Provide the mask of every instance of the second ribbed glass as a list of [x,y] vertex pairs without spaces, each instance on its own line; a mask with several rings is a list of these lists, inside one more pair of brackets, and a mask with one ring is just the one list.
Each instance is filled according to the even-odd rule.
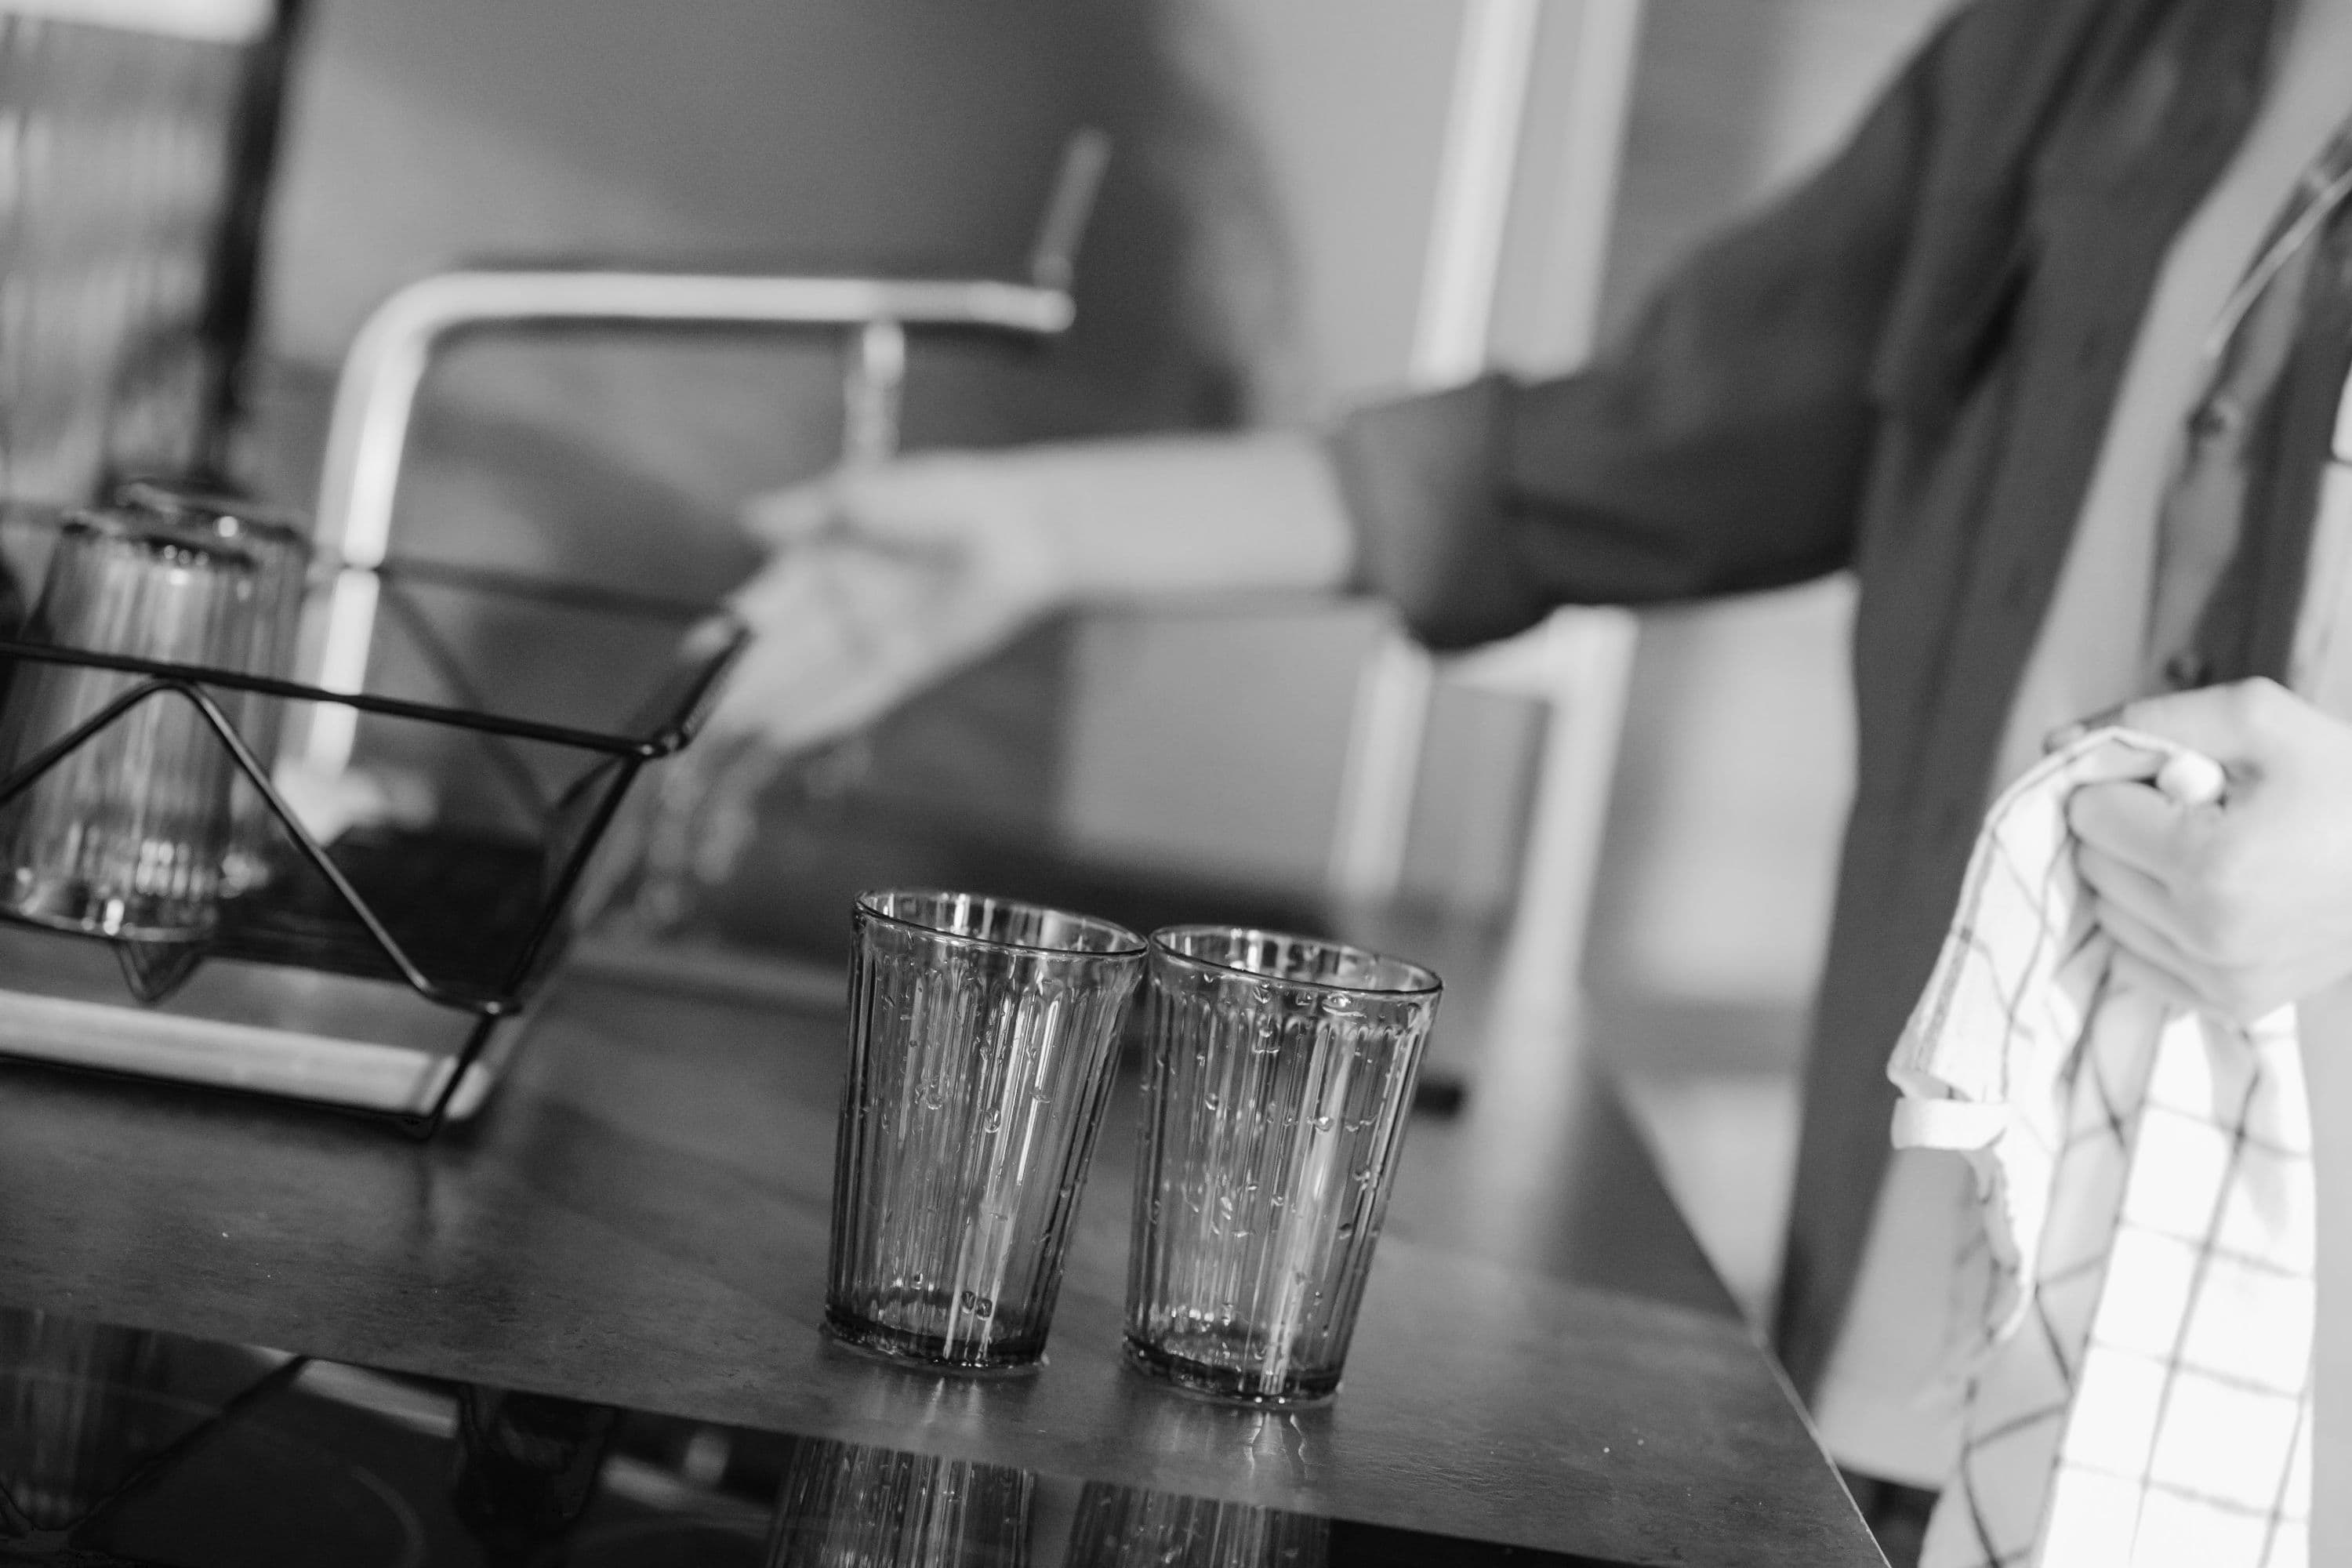
[[860,1348],[936,1365],[979,1370],[1028,1365],[1044,1353],[1067,1234],[1108,1093],[1121,1021],[1142,972],[1143,942],[1115,924],[1032,905],[958,893],[883,892],[861,896],[854,911],[849,1064],[838,1133],[825,1323],[837,1337]]
[[1392,1181],[1417,1070],[1442,987],[1428,969],[1342,944],[1242,929],[1202,926],[1164,929],[1152,936],[1148,1057],[1126,1325],[1128,1356],[1145,1373],[1196,1392],[1268,1405],[1311,1403],[1336,1391]]

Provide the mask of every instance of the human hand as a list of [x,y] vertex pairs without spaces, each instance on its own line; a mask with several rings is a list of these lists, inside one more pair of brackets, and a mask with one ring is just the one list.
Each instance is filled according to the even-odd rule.
[[858,730],[915,693],[997,649],[1067,597],[1066,578],[1044,526],[1041,504],[1024,456],[943,452],[907,458],[877,467],[845,469],[761,499],[749,510],[749,530],[771,548],[771,560],[730,596],[731,606],[754,632],[709,719],[705,735],[720,749],[743,743],[782,755],[796,754]]
[[1353,529],[1319,441],[1271,431],[1246,436],[1130,437],[974,453],[940,451],[836,472],[753,502],[748,526],[773,550],[771,561],[731,595],[731,605],[753,631],[693,746],[664,766],[657,794],[642,804],[638,856],[646,871],[636,901],[658,925],[690,900],[690,884],[722,881],[754,830],[757,796],[788,763],[859,731],[904,700],[1003,646],[1044,615],[1078,602],[1140,602],[1182,595],[1329,590],[1347,581],[1354,552]]
[[612,826],[593,903],[626,891],[627,921],[650,931],[668,930],[688,916],[704,889],[725,882],[757,830],[759,799],[785,768],[853,735],[915,693],[992,651],[1058,601],[1064,581],[1042,540],[1033,492],[1019,457],[939,452],[835,473],[754,501],[746,521],[772,549],[770,561],[730,595],[730,606],[751,630],[695,742],[633,793]]
[[2352,974],[2352,729],[2270,681],[2259,679],[2134,701],[2111,717],[2117,722],[2193,749],[2222,764],[2227,783],[2220,801],[2186,805],[2147,782],[2086,784],[2070,798],[2067,821],[2078,837],[2077,865],[2095,897],[2097,921],[2117,944],[2125,973],[2174,1004],[2250,1023]]
[[1077,603],[1139,603],[1186,596],[1331,591],[1348,581],[1356,551],[1353,528],[1321,442],[1296,432],[1134,437],[1034,446],[983,453],[934,452],[836,473],[753,503],[751,530],[774,549],[774,559],[734,596],[756,635],[710,721],[715,737],[751,739],[787,754],[843,734],[1008,640],[1044,614]]

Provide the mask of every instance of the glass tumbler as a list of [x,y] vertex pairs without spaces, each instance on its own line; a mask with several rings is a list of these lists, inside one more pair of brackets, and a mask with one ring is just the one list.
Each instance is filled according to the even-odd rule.
[[1108,1098],[1122,1016],[1142,973],[1143,942],[1108,922],[1026,904],[959,893],[891,891],[861,895],[854,911],[849,1064],[838,1129],[826,1310],[826,1327],[847,1344],[947,1368],[990,1369],[1029,1365],[1041,1358],[1057,1290],[1067,1233]]
[[[115,717],[0,805],[0,908],[38,922],[115,937],[163,942],[200,939],[215,926],[230,826],[228,784],[234,763],[207,721],[184,694],[159,689]],[[63,525],[26,639],[96,652],[221,668],[241,668],[250,643],[257,583],[255,563],[244,546],[120,510],[77,513]],[[0,747],[7,772],[20,769],[148,678],[84,666],[20,659],[10,672]]]
[[[247,648],[236,667],[248,673],[289,679],[293,674],[295,648],[310,556],[308,536],[298,514],[166,477],[143,477],[123,481],[113,492],[115,504],[203,535],[236,542],[251,554],[256,571],[255,605]],[[224,866],[225,892],[247,892],[266,883],[279,827],[265,798],[243,774],[231,770],[231,837]],[[243,740],[266,769],[273,765],[279,751],[286,701],[255,692],[225,692],[220,695]]]
[[1164,929],[1152,936],[1147,1066],[1126,1326],[1129,1360],[1145,1373],[1192,1391],[1259,1405],[1305,1405],[1336,1391],[1393,1177],[1421,1056],[1441,993],[1439,978],[1426,968],[1339,943],[1242,929],[1199,926]]

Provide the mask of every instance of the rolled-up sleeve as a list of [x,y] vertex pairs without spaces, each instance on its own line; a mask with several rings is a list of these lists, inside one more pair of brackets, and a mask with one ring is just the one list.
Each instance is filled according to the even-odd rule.
[[1878,422],[1871,392],[1874,359],[1910,243],[1935,96],[1934,48],[1913,62],[1838,157],[1777,205],[1705,247],[1667,282],[1623,343],[1588,372],[1525,384],[1504,376],[1357,411],[1332,436],[1337,469],[1360,535],[1360,577],[1391,600],[1432,647],[1461,647],[1513,633],[1560,603],[1655,603],[1781,585],[1839,569],[1852,557],[1862,490]]

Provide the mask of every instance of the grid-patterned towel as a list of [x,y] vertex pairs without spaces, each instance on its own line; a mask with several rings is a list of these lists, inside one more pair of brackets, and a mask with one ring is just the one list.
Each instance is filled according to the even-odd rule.
[[1922,1568],[2304,1568],[2307,1561],[2315,1214],[2309,1116],[2292,1008],[2249,1026],[2178,1012],[2111,977],[2112,943],[2095,925],[2063,816],[2067,795],[2086,782],[2150,778],[2184,803],[2218,796],[2221,769],[2166,742],[2110,728],[2051,755],[1999,799],[1980,834],[1942,956],[1888,1068],[1905,1095],[1894,1124],[1897,1144],[1963,1151],[1975,1169],[1982,1223],[1960,1265],[1969,1305],[1956,1327],[1954,1371],[1963,1396],[1962,1456],[1930,1522]]

